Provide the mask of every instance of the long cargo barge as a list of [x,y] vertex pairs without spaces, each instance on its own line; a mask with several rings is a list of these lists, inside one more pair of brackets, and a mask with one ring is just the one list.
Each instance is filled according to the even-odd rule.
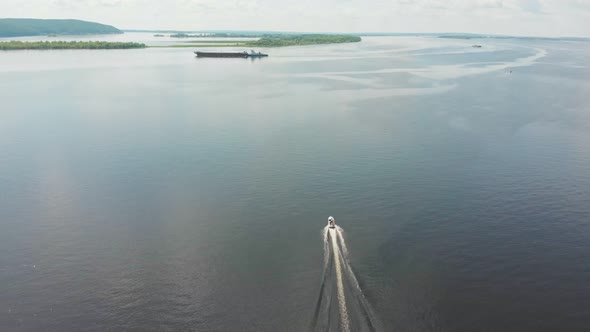
[[248,53],[244,52],[205,52],[195,51],[196,56],[199,57],[205,57],[226,58],[246,58],[248,57]]
[[269,55],[258,52],[256,52],[252,51],[251,53],[243,52],[206,52],[196,51],[193,53],[195,53],[197,57],[202,57],[225,58],[237,58],[260,57],[266,57]]

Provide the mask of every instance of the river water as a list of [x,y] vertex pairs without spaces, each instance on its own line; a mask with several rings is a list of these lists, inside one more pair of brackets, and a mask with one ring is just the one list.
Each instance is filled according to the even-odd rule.
[[[329,330],[448,331],[586,331],[590,325],[590,74],[590,43],[581,41],[506,39],[461,40],[424,37],[364,37],[362,43],[265,49],[268,59],[197,59],[190,48],[153,48],[137,50],[16,51],[0,54],[0,331],[284,331]],[[108,38],[163,44],[149,34],[128,34]],[[324,229],[329,215],[335,216],[338,229]]]

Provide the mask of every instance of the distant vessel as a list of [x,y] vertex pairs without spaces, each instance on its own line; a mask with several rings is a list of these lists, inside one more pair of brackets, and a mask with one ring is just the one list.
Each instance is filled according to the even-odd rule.
[[480,48],[483,46],[479,45],[472,45],[473,48]]
[[224,58],[237,58],[260,57],[267,57],[268,55],[269,54],[264,54],[260,52],[254,52],[253,49],[250,53],[243,51],[245,52],[205,52],[197,51],[193,52],[195,53],[197,57],[203,57]]

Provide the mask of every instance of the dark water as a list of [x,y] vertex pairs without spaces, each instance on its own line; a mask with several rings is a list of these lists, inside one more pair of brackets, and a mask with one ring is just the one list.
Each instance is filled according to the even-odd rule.
[[[590,44],[584,42],[373,37],[358,44],[271,49],[269,59],[194,59],[190,49],[153,49],[120,51],[0,52],[0,331],[270,331],[343,330],[335,263],[338,258],[350,330],[451,331],[586,331],[590,325],[590,72]],[[341,240],[325,254],[323,229],[330,214],[342,228]]]

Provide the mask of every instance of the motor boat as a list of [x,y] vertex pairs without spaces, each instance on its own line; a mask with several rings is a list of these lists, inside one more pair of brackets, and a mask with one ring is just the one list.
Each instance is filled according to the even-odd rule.
[[331,215],[328,219],[329,224],[328,222],[329,229],[330,228],[334,229],[335,227],[335,221],[333,217]]

